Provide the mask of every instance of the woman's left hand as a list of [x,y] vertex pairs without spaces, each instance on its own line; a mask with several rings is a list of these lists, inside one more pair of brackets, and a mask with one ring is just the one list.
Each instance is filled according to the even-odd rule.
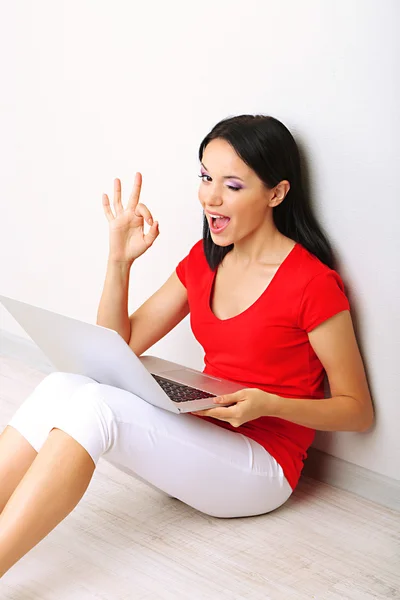
[[275,403],[276,405],[277,396],[256,388],[246,388],[237,392],[217,397],[213,400],[218,407],[199,411],[193,411],[191,414],[206,416],[229,422],[232,426],[237,427],[247,422],[263,416],[273,415]]

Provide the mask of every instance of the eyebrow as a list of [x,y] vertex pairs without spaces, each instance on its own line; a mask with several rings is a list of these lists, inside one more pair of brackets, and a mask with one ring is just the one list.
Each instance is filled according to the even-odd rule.
[[[245,181],[241,178],[235,175],[231,175],[227,176],[224,176],[223,179],[237,179],[244,182]],[[208,170],[205,165],[204,165],[202,161],[201,164],[206,171],[208,171]]]

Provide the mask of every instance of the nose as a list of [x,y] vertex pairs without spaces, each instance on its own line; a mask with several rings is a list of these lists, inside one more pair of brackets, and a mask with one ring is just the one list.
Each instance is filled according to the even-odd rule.
[[214,207],[214,209],[221,206],[223,201],[222,200],[222,196],[221,189],[216,185],[210,184],[205,191],[203,188],[202,193],[203,205],[210,208],[211,213]]

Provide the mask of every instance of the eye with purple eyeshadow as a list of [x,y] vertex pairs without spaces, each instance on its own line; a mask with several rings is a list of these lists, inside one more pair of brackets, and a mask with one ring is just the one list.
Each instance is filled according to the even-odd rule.
[[[242,186],[238,183],[235,185],[227,185],[228,188],[233,191],[237,191],[243,189],[244,186]],[[201,169],[199,177],[204,181],[205,181],[204,178],[208,178],[208,181],[212,179],[211,178],[206,172]]]
[[209,179],[211,179],[202,168],[200,171],[200,173],[199,177],[204,181],[203,177],[209,177]]
[[237,191],[243,189],[243,186],[239,185],[241,184],[231,185],[227,184],[227,187],[232,190],[235,191]]

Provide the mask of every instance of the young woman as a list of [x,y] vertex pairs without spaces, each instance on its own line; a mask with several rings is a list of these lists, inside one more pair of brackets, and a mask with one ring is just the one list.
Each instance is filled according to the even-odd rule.
[[[203,235],[177,267],[165,284],[129,317],[127,312],[129,275],[132,264],[153,244],[160,231],[147,206],[139,202],[141,176],[138,172],[127,207],[122,208],[120,180],[114,182],[114,215],[106,194],[102,204],[109,223],[110,243],[106,278],[98,312],[98,324],[117,330],[139,357],[189,314],[193,333],[205,350],[205,373],[243,383],[242,391],[216,399],[214,409],[177,415],[151,405],[131,393],[77,374],[56,372],[44,378],[17,411],[0,437],[0,577],[74,509],[86,490],[100,456],[117,467],[205,513],[218,517],[239,517],[266,513],[284,504],[296,486],[315,431],[366,431],[373,423],[373,408],[342,281],[334,269],[330,245],[314,218],[303,191],[298,150],[292,135],[282,123],[272,117],[244,115],[219,122],[201,143],[199,154],[201,165],[199,199],[204,211]],[[332,397],[324,398],[323,380],[326,372]],[[151,226],[144,236],[144,220]]]

